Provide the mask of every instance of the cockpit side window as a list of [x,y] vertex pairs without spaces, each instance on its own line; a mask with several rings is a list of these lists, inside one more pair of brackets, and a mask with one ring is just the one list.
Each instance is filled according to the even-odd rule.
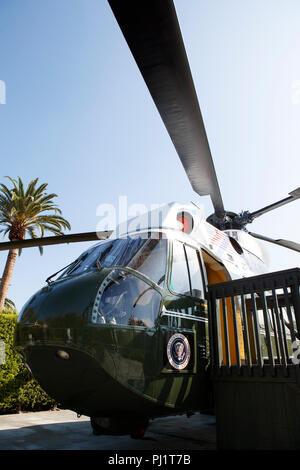
[[101,286],[98,295],[99,299],[94,304],[92,315],[92,323],[98,324],[135,326],[153,328],[158,317],[161,298],[160,293],[149,284],[145,282],[133,274],[116,269],[109,274]]
[[199,260],[199,253],[193,248],[189,246],[185,246],[187,258],[191,284],[192,296],[197,297],[204,299],[204,289],[202,275]]
[[171,290],[177,293],[199,298],[204,298],[204,291],[202,275],[200,265],[200,260],[198,251],[195,248],[185,245],[181,242],[175,240],[173,243],[173,256],[171,277],[170,284]]
[[171,290],[177,293],[187,295],[191,295],[188,269],[186,256],[183,243],[182,243],[174,239],[173,244],[173,253],[172,268],[170,284]]
[[149,239],[143,247],[129,265],[129,267],[138,271],[146,276],[161,287],[163,286],[165,278],[166,267],[167,251],[167,239]]

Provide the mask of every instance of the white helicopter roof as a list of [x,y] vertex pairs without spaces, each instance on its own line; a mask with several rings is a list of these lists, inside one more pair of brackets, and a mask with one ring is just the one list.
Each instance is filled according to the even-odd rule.
[[178,219],[178,214],[192,214],[194,231],[204,219],[204,211],[200,208],[191,204],[183,204],[176,202],[172,202],[167,204],[162,205],[119,224],[111,237],[120,237],[141,231],[172,230],[178,232],[182,231],[182,223]]
[[[190,203],[185,203],[171,202],[132,218],[118,225],[110,238],[121,238],[139,233],[144,233],[160,231],[165,233],[168,238],[175,238],[182,241],[204,249],[214,257],[220,260],[231,271],[241,272],[241,258],[245,258],[243,266],[246,275],[252,275],[262,268],[262,263],[266,268],[267,258],[264,249],[259,242],[244,231],[240,230],[232,230],[222,231],[205,221],[203,208]],[[249,255],[252,255],[252,264],[257,258],[257,266],[248,273],[248,269]],[[187,232],[182,222],[182,217],[187,220],[189,226]]]

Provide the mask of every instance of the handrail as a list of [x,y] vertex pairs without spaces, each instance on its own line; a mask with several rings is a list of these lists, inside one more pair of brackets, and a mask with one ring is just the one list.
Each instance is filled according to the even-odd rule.
[[300,346],[300,268],[286,270],[210,285],[208,287],[209,323],[210,357],[211,370],[213,374],[231,374],[235,372],[239,375],[263,375],[267,373],[274,377],[287,377],[292,368],[297,375],[300,385],[300,368],[294,355],[296,345]]

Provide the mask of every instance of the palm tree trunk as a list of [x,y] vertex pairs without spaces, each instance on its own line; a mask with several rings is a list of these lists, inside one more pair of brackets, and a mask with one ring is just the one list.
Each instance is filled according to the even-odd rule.
[[18,249],[10,249],[7,258],[6,264],[4,270],[0,287],[0,313],[2,312],[9,285],[12,277],[13,271],[17,256],[18,252]]

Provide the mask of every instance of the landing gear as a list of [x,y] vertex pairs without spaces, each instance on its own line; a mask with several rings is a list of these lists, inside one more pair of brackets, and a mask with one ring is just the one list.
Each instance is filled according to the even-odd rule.
[[91,417],[90,420],[92,429],[94,435],[130,435],[132,439],[141,439],[144,435],[149,423],[149,419],[129,416],[123,417]]
[[130,435],[132,439],[142,439],[144,436],[146,429],[144,428],[138,428],[140,429],[136,429],[134,432],[133,431]]
[[[93,432],[94,435],[103,435],[107,434],[107,432],[109,425],[109,418],[99,418],[91,417],[90,420],[91,425]],[[104,421],[107,420],[107,422]]]

